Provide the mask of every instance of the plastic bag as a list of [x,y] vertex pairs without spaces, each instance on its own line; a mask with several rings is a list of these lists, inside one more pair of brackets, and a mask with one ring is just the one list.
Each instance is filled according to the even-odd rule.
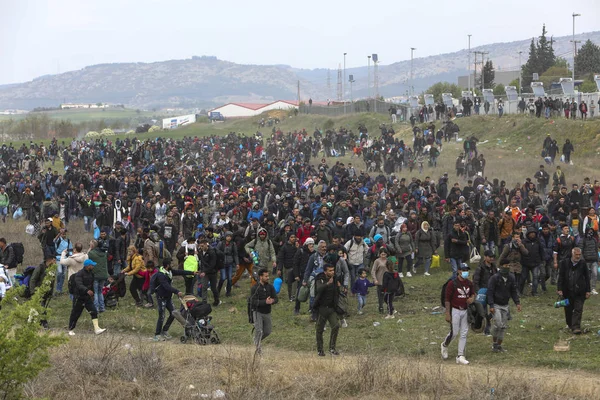
[[439,268],[440,266],[440,256],[438,255],[433,255],[432,258],[431,264],[431,268]]
[[474,246],[471,250],[470,257],[470,263],[472,264],[476,264],[480,262],[481,258],[476,248]]
[[23,216],[23,211],[21,207],[19,207],[13,214],[13,219],[18,219]]

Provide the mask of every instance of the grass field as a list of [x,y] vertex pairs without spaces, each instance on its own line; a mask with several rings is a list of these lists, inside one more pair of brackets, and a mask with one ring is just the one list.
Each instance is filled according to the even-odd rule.
[[52,119],[59,120],[71,120],[71,122],[76,123],[88,121],[105,119],[106,120],[123,120],[141,117],[152,117],[156,115],[160,115],[160,111],[155,112],[151,111],[141,111],[138,113],[133,109],[126,109],[111,108],[107,109],[72,109],[37,112],[31,112],[27,114],[7,115],[0,115],[0,121],[12,119],[17,120],[33,115],[46,115]]

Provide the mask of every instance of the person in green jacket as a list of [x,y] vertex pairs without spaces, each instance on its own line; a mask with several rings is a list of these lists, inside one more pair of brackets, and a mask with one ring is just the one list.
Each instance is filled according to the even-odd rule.
[[105,311],[104,297],[102,293],[102,290],[108,278],[107,258],[107,254],[98,247],[98,243],[95,239],[90,242],[90,249],[88,252],[88,258],[96,263],[93,270],[94,276],[93,291],[94,289],[94,304],[98,313],[101,313]]
[[9,203],[10,203],[8,194],[6,193],[4,185],[0,185],[0,214],[2,218],[3,223],[6,223],[6,219],[8,212]]

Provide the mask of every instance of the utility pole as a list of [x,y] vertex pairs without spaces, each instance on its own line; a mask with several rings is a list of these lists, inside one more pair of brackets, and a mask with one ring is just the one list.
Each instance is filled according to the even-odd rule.
[[[476,86],[477,88],[477,81],[476,77],[477,69],[477,54],[480,52],[475,51],[474,54],[474,65],[473,84],[473,91],[474,93]],[[483,68],[482,70],[482,76],[483,74]]]
[[368,89],[368,99],[372,98],[371,97],[370,82],[370,67],[371,55],[369,55],[367,56],[368,60],[368,79],[367,83]]
[[520,51],[518,52],[519,56],[519,96],[521,95],[522,77],[522,68],[521,59],[522,51]]
[[353,84],[355,81],[352,74],[350,74],[349,77],[350,88],[351,104],[351,108],[350,113],[352,113],[354,109],[353,106]]
[[468,34],[468,89],[470,92],[471,88],[471,78],[470,63],[470,59],[471,49],[470,48],[471,34]]
[[300,82],[298,79],[297,84],[297,96],[298,106],[300,106]]
[[344,62],[343,79],[343,89],[342,87],[343,92],[344,110],[344,114],[346,114],[346,94],[345,90],[346,70],[346,57],[347,53],[345,51],[343,54],[344,58]]
[[484,86],[484,82],[485,80],[484,75],[485,59],[485,55],[489,54],[489,52],[478,51],[474,51],[475,57],[475,64],[474,62],[475,68],[475,77],[473,87],[477,87],[476,75],[477,61],[477,55],[480,54],[481,56],[481,65],[482,63],[481,70],[481,83],[480,88],[481,86],[481,90],[483,93]]
[[341,65],[338,65],[337,80],[337,100],[340,101],[342,100],[342,74]]
[[374,54],[373,52],[372,57],[374,65],[374,88],[375,92],[374,107],[374,112],[377,112],[377,102],[379,97],[378,86],[378,56],[375,52]]
[[414,95],[413,73],[413,53],[416,48],[412,47],[411,48],[411,56],[410,83],[410,94],[413,95]]
[[572,78],[573,84],[575,88],[575,62],[576,52],[575,31],[575,18],[579,16],[581,16],[581,14],[574,13],[572,14],[573,22],[573,31],[572,35],[573,47],[573,61]]
[[327,72],[327,96],[328,96],[327,100],[330,101],[331,99],[331,85],[330,74],[330,70],[328,67]]

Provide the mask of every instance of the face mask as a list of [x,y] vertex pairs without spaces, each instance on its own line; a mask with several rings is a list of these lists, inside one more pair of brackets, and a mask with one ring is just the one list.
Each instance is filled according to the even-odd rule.
[[463,279],[467,279],[469,276],[469,272],[467,271],[463,271],[461,272],[461,276]]
[[510,270],[508,269],[501,269],[499,270],[500,274],[504,277],[507,277],[509,274]]

